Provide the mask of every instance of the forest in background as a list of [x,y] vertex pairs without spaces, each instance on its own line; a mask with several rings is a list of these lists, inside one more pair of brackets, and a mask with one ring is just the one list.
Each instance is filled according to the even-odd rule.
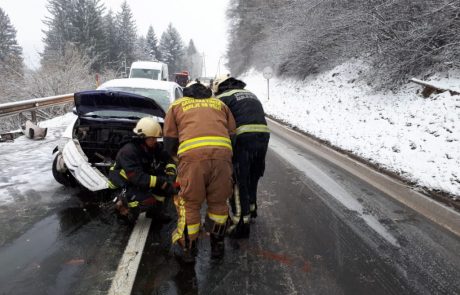
[[101,77],[101,82],[114,78],[127,77],[127,70],[134,60],[158,60],[168,64],[170,74],[188,69],[192,76],[199,76],[201,72],[201,58],[192,39],[185,45],[178,31],[170,23],[159,39],[151,25],[144,36],[137,33],[136,22],[128,4],[125,0],[118,11],[107,10],[100,0],[48,0],[47,5],[48,15],[44,21],[46,28],[43,32],[44,50],[41,54],[40,68],[36,69],[29,69],[23,64],[22,49],[18,44],[16,38],[16,31],[6,12],[0,6],[0,103],[38,97],[43,97],[75,92],[96,87],[96,73]]
[[[300,79],[332,68],[350,58],[359,58],[369,63],[375,70],[366,77],[375,88],[394,89],[406,82],[408,77],[424,77],[434,73],[460,67],[460,0],[231,0],[227,12],[229,24],[228,67],[233,75],[238,75],[252,68],[260,70],[267,66],[273,66],[278,76],[293,77]],[[6,12],[0,9],[0,103],[22,99],[63,94],[95,87],[95,74],[99,73],[103,80],[126,76],[126,68],[135,60],[159,60],[168,64],[170,74],[188,68],[193,78],[201,73],[201,58],[191,39],[186,47],[177,29],[171,24],[159,39],[151,25],[145,36],[137,34],[136,21],[126,0],[117,12],[107,10],[100,0],[48,0],[47,7],[49,14],[45,20],[44,41],[45,46],[39,69],[29,69],[24,66],[21,49],[16,40],[16,31]]]
[[423,78],[434,73],[460,67],[460,0],[281,0],[231,0],[227,13],[230,23],[228,57],[228,66],[233,75],[239,75],[252,68],[260,70],[267,66],[274,67],[278,76],[302,78],[330,69],[350,58],[359,58],[369,63],[375,70],[365,78],[377,89],[394,89],[407,82],[408,78],[414,76]]

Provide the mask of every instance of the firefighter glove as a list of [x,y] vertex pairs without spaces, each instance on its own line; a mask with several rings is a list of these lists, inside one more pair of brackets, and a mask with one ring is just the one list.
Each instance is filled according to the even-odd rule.
[[169,176],[173,176],[175,177],[177,173],[176,165],[174,164],[168,164],[167,166],[166,164],[165,173]]

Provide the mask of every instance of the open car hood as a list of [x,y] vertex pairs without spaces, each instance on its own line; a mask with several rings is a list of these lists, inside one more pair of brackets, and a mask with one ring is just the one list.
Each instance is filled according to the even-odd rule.
[[156,103],[153,99],[138,95],[126,92],[106,90],[92,90],[90,91],[83,91],[74,94],[74,98],[77,115],[80,116],[99,110],[126,110],[143,113],[154,116],[164,118],[165,116],[165,112],[160,105]]

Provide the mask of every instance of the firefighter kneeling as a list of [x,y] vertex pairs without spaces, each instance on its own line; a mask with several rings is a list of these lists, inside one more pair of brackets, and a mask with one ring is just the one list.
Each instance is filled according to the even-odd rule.
[[232,145],[230,137],[234,134],[236,128],[234,118],[227,106],[219,100],[212,98],[212,91],[197,81],[188,84],[184,91],[184,97],[174,102],[169,109],[165,118],[164,131],[165,147],[173,158],[177,155],[179,164],[177,181],[180,185],[179,195],[175,197],[175,203],[178,213],[178,224],[172,238],[173,243],[179,242],[178,253],[184,262],[193,262],[197,253],[197,239],[199,235],[201,222],[200,209],[203,202],[207,201],[207,212],[205,227],[210,233],[211,251],[211,258],[221,258],[224,254],[224,235],[226,231],[228,216],[227,199],[232,195]]
[[120,216],[124,217],[130,222],[134,222],[141,211],[156,210],[154,218],[159,215],[165,201],[165,197],[172,197],[174,190],[173,184],[176,176],[176,166],[173,160],[163,148],[161,143],[156,140],[162,136],[162,132],[160,124],[152,118],[145,117],[139,120],[133,131],[135,134],[128,142],[124,144],[117,154],[115,164],[111,167],[109,175],[109,187],[113,189],[121,189],[115,201]]

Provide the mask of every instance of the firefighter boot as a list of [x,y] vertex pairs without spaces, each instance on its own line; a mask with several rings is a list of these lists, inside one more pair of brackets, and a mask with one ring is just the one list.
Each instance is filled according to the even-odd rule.
[[255,221],[255,218],[257,218],[257,204],[253,203],[255,204],[250,204],[250,213],[251,221]]
[[210,236],[211,250],[211,258],[214,259],[219,259],[223,258],[225,252],[225,248],[224,237],[223,235],[212,234],[212,232]]
[[248,239],[250,235],[250,226],[249,222],[244,222],[244,220],[242,217],[237,224],[231,227],[233,227],[229,235],[231,239]]
[[198,239],[190,240],[188,235],[189,234],[185,233],[184,238],[179,240],[173,247],[175,247],[174,254],[182,263],[189,264],[194,263],[196,259],[196,257],[198,253]]
[[188,264],[195,263],[196,257],[198,253],[197,240],[192,240],[189,247],[185,246],[186,247],[181,247],[179,244],[180,248],[176,255],[183,263]]
[[220,259],[224,256],[225,248],[224,239],[228,224],[228,219],[222,224],[218,223],[206,216],[205,222],[205,226],[206,230],[210,233],[211,255],[211,259]]

